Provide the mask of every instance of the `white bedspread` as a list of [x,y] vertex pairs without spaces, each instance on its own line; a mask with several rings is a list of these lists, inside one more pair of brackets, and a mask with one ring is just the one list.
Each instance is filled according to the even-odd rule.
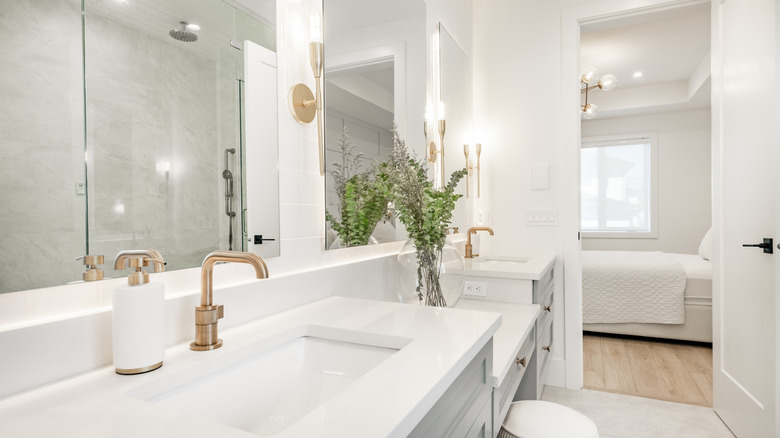
[[619,251],[582,251],[583,323],[650,323],[681,324],[685,322],[684,305],[684,292],[686,284],[686,276],[682,265],[671,257],[661,252]]

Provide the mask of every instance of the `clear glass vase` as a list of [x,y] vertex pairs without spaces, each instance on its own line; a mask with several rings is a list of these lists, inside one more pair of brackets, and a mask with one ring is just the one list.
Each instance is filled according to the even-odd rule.
[[[464,265],[463,260],[455,247],[446,243],[440,254],[422,254],[422,264],[418,257],[417,249],[412,239],[408,239],[397,256],[399,266],[396,284],[397,295],[402,303],[416,303],[423,305],[445,307],[454,307],[462,295],[464,286]],[[418,269],[420,274],[418,278]]]

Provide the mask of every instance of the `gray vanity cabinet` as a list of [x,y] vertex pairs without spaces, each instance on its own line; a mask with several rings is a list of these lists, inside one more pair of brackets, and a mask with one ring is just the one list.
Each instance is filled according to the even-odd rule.
[[540,315],[536,322],[536,358],[537,366],[536,391],[534,399],[540,398],[552,354],[553,345],[553,315],[554,281],[553,270],[552,268],[545,272],[540,280],[534,280],[533,288],[535,303],[541,304],[542,308]]
[[493,436],[492,426],[491,405],[492,386],[491,381],[493,365],[493,343],[492,338],[461,373],[443,395],[419,423],[409,436],[429,438],[440,437],[486,437]]

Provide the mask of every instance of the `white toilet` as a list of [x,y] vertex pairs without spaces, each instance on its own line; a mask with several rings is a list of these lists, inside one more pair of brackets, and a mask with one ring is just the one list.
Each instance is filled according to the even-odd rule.
[[599,438],[596,425],[592,420],[574,409],[555,403],[545,401],[530,400],[526,401],[518,401],[511,404],[497,438]]

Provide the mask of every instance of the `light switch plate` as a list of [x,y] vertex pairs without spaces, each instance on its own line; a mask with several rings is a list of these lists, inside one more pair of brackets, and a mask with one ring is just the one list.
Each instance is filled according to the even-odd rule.
[[553,226],[557,225],[557,209],[553,208],[538,208],[534,209],[527,209],[526,218],[527,218],[526,225],[541,226]]

